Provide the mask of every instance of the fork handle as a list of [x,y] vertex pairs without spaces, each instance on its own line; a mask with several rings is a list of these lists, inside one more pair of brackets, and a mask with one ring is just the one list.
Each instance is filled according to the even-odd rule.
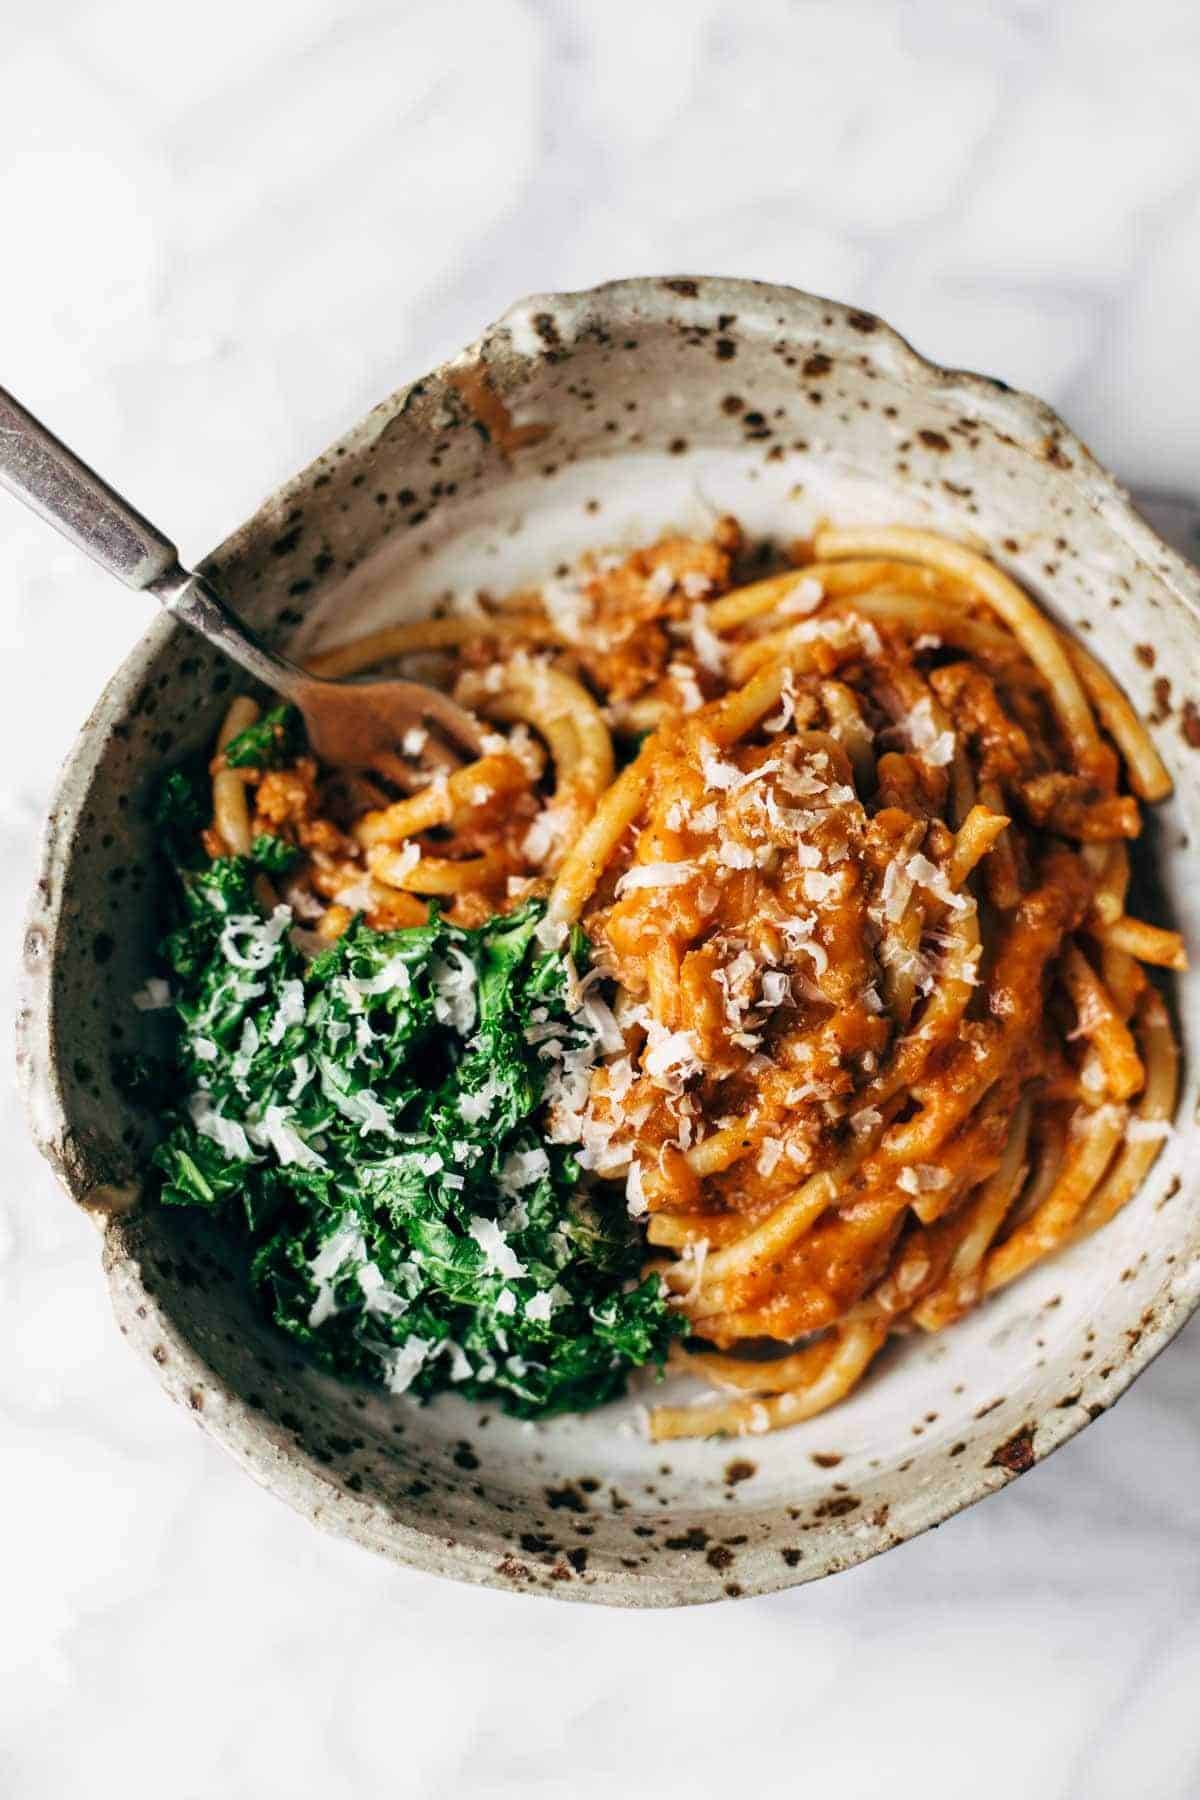
[[0,483],[130,588],[145,589],[179,566],[176,547],[6,391],[0,386]]
[[174,545],[7,392],[0,387],[0,483],[127,586],[152,592],[166,609],[198,631],[267,686],[299,703],[312,678],[269,649],[203,578],[182,568]]

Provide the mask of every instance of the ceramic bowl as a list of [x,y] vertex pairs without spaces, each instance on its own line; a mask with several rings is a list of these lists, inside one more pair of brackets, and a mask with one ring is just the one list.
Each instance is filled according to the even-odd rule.
[[[154,1037],[129,998],[150,972],[159,883],[141,803],[163,765],[211,740],[236,674],[201,642],[163,619],[108,684],[61,778],[28,935],[22,1053],[34,1132],[69,1193],[98,1223],[118,1325],[166,1389],[264,1485],[320,1525],[407,1565],[516,1591],[644,1607],[706,1601],[802,1583],[861,1562],[1006,1484],[1106,1409],[1182,1325],[1200,1296],[1200,1227],[1194,1205],[1196,1059],[1189,1054],[1177,1129],[1138,1198],[1103,1233],[1030,1274],[942,1337],[897,1342],[837,1411],[772,1437],[654,1446],[642,1436],[639,1396],[591,1415],[533,1427],[451,1397],[426,1408],[324,1378],[256,1316],[222,1238],[201,1216],[138,1203],[154,1123],[131,1109],[113,1079],[114,1056]],[[265,504],[205,566],[270,640],[296,648],[429,607],[450,590],[504,588],[542,575],[586,546],[631,544],[732,511],[756,538],[802,537],[818,519],[921,522],[979,543],[1104,658],[1150,723],[1177,789],[1148,832],[1159,910],[1200,945],[1200,892],[1187,875],[1189,837],[1197,837],[1199,715],[1187,687],[1200,665],[1200,583],[1134,512],[1119,487],[1047,407],[992,380],[932,366],[873,316],[797,292],[743,281],[641,279],[519,303],[458,358],[392,397]],[[1200,1040],[1200,973],[1173,989],[1186,1053]]]

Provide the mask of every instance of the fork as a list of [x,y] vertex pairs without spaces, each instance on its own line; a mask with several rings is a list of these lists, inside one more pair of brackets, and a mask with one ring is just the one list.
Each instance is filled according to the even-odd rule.
[[329,768],[377,768],[394,775],[405,734],[417,727],[430,734],[431,761],[451,766],[482,751],[480,723],[446,695],[424,684],[398,679],[356,681],[319,678],[272,650],[253,632],[204,576],[182,567],[176,547],[10,395],[0,387],[0,483],[127,586],[153,594],[173,617],[181,620],[301,712],[312,751]]

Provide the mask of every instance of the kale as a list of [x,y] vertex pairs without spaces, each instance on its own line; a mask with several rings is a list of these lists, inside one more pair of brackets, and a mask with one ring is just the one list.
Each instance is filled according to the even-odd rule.
[[225,747],[224,754],[227,767],[270,769],[281,767],[294,760],[304,746],[300,716],[295,707],[281,705],[265,713],[258,721],[233,737]]
[[198,834],[208,822],[211,812],[210,789],[205,770],[197,762],[171,771],[158,785],[148,810],[149,821],[156,831],[161,848],[175,864],[195,862],[201,854]]
[[426,924],[382,933],[356,920],[342,938],[310,962],[296,944],[287,907],[263,919],[252,895],[262,839],[250,858],[226,858],[181,873],[179,921],[163,945],[178,1023],[176,1098],[155,1161],[163,1204],[209,1207],[243,1235],[252,1282],[273,1320],[331,1370],[428,1397],[447,1387],[528,1418],[593,1406],[619,1394],[631,1367],[661,1362],[680,1323],[655,1276],[641,1278],[643,1246],[619,1193],[584,1188],[573,1145],[546,1132],[546,1100],[578,1106],[599,1046],[576,995],[587,942],[578,932],[564,950],[547,950],[537,939],[545,903],[535,900],[472,931],[451,925],[432,908]]
[[285,838],[265,833],[255,835],[250,852],[251,860],[266,873],[274,875],[286,874],[294,867],[301,855],[300,849]]

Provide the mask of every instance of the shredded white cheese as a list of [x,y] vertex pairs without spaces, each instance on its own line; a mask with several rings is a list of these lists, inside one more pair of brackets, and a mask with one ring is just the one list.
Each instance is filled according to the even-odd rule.
[[909,858],[904,871],[913,882],[923,887],[946,905],[952,912],[963,913],[973,909],[974,902],[968,897],[955,892],[950,886],[946,873],[923,854],[919,853]]
[[550,1173],[550,1163],[546,1150],[538,1146],[527,1149],[515,1149],[507,1154],[498,1171],[498,1186],[505,1197],[514,1197],[543,1179]]
[[903,1191],[915,1196],[925,1192],[939,1190],[950,1184],[951,1176],[947,1170],[928,1164],[919,1164],[902,1168],[897,1176],[897,1186]]
[[527,1273],[526,1269],[508,1244],[504,1233],[496,1222],[474,1214],[469,1220],[468,1232],[484,1255],[486,1273],[499,1275],[507,1279],[518,1279]]
[[503,1092],[503,1085],[494,1074],[489,1074],[482,1087],[473,1093],[460,1091],[458,1097],[458,1111],[464,1122],[468,1124],[478,1123],[490,1112],[493,1101]]
[[1154,1119],[1135,1116],[1130,1119],[1125,1132],[1126,1140],[1130,1142],[1160,1142],[1174,1136],[1174,1129],[1171,1123],[1164,1119]]
[[[701,665],[712,674],[720,676],[724,672],[726,648],[709,623],[705,608],[698,603],[691,608],[689,619],[690,638],[697,658]],[[684,577],[684,588],[687,593],[689,577]]]
[[197,1131],[215,1143],[227,1157],[243,1161],[254,1161],[254,1153],[244,1128],[238,1123],[225,1117],[213,1105],[211,1095],[204,1091],[199,1091],[190,1096],[188,1103],[189,1114]]
[[365,1312],[387,1317],[401,1317],[409,1308],[410,1303],[408,1299],[387,1286],[383,1274],[373,1261],[363,1264],[356,1272],[356,1279],[364,1297]]
[[279,943],[292,921],[291,908],[280,905],[275,908],[269,920],[264,921],[256,916],[236,915],[229,918],[222,931],[219,944],[222,955],[235,967],[259,972],[273,961]]
[[667,888],[683,884],[695,874],[695,865],[689,862],[683,861],[674,863],[664,862],[637,864],[630,868],[618,881],[615,892],[618,898],[631,891],[642,889]]
[[300,1134],[292,1122],[287,1109],[276,1104],[267,1107],[259,1123],[248,1123],[247,1129],[256,1142],[269,1145],[284,1166],[292,1165],[312,1169],[326,1167],[324,1159]]
[[150,977],[142,988],[133,994],[132,999],[134,1007],[143,1012],[162,1010],[169,1007],[172,1001],[170,986],[166,980],[158,977]]
[[269,1044],[278,1045],[289,1027],[303,1023],[306,1012],[303,983],[297,979],[289,979],[281,984],[279,991],[280,1004],[267,1030],[266,1037]]
[[957,738],[951,729],[939,730],[933,716],[933,703],[931,697],[927,695],[922,697],[910,711],[904,723],[909,743],[931,766],[946,766],[954,759]]
[[701,709],[704,704],[704,697],[697,680],[694,670],[685,662],[673,661],[668,666],[667,672],[677,689],[682,709],[686,715]]
[[345,978],[342,989],[349,1003],[369,999],[397,990],[406,994],[411,986],[411,979],[405,956],[401,953],[397,953],[387,961],[372,978]]
[[591,617],[591,606],[584,588],[576,576],[545,581],[541,591],[545,611],[559,633],[570,643],[578,643],[583,627]]
[[438,1022],[451,1025],[460,1036],[466,1037],[473,1028],[476,1017],[475,968],[469,958],[455,946],[448,946],[445,959],[439,958],[432,961],[430,975],[434,996],[434,1011]]
[[654,1020],[649,1029],[646,1053],[643,1058],[643,1071],[657,1082],[682,1082],[702,1068],[695,1034],[689,1030],[670,1031]]
[[714,746],[707,744],[701,751],[701,765],[704,778],[708,788],[718,791],[729,791],[739,786],[743,778],[743,773],[737,765],[722,758]]
[[398,1395],[407,1391],[427,1360],[433,1347],[429,1341],[412,1336],[399,1349],[389,1352],[384,1364],[386,1385],[391,1393]]

